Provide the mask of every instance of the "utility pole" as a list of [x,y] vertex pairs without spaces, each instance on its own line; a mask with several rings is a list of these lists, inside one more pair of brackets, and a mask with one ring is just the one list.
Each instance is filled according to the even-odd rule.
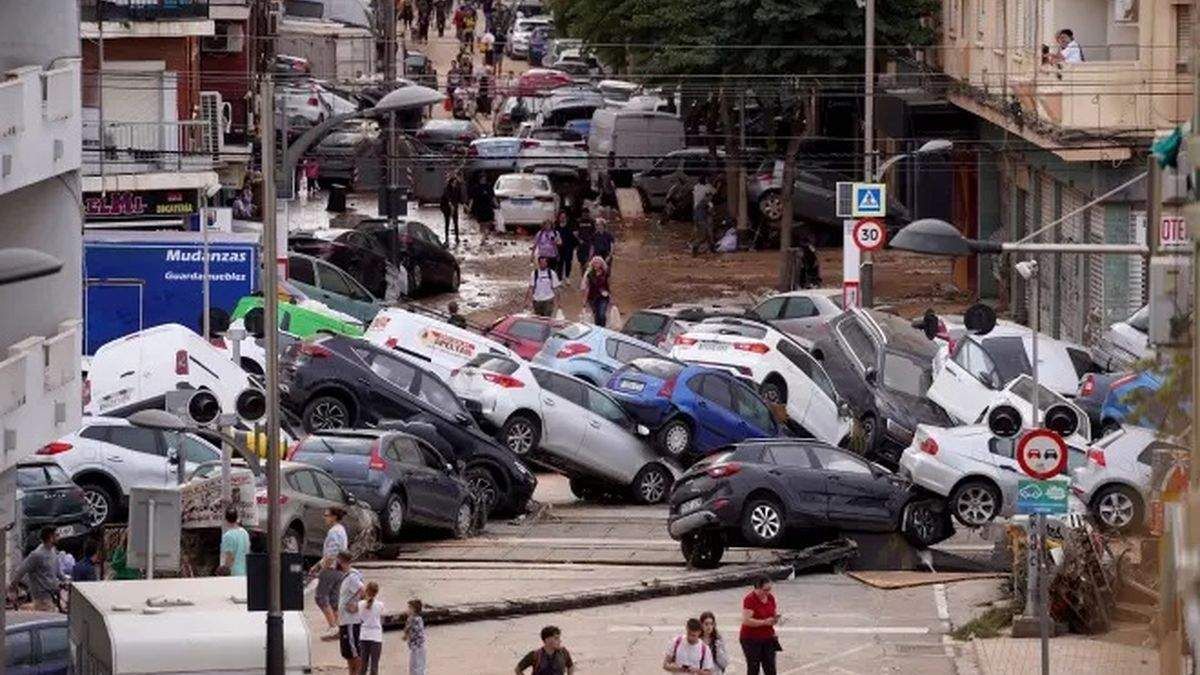
[[[875,51],[875,0],[865,0],[865,4],[864,107],[864,182],[874,182],[874,105]],[[863,307],[873,306],[873,257],[871,252],[863,250],[860,265],[860,292]]]
[[[399,154],[399,136],[395,113],[389,113],[388,120],[386,151],[386,213],[389,229],[398,227],[398,216],[396,212],[394,195],[399,191],[399,173],[396,161]],[[397,20],[394,0],[381,0],[376,6],[379,13],[379,19],[383,24],[383,32],[385,45],[384,54],[384,86],[393,87],[397,86],[397,64],[396,60],[397,32]]]

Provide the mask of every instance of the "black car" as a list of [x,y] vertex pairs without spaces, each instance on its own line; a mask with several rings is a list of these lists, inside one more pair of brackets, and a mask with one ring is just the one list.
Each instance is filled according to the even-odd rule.
[[32,611],[17,611],[7,613],[4,635],[6,656],[5,663],[0,664],[0,671],[12,675],[66,675],[72,671],[72,657],[67,614]]
[[408,523],[452,531],[459,538],[469,535],[473,519],[475,502],[457,464],[421,438],[399,431],[359,430],[336,430],[313,434],[302,440],[291,454],[290,459],[319,467],[327,471],[348,491],[378,513],[385,540],[396,540]]
[[376,426],[390,420],[428,422],[452,448],[455,460],[464,460],[464,478],[489,506],[504,512],[523,512],[536,485],[536,479],[519,461],[514,454],[482,431],[454,393],[433,373],[387,349],[380,348],[358,339],[341,336],[328,336],[313,342],[298,343],[288,348],[281,359],[280,386],[284,408],[301,418],[303,428],[308,432]]
[[456,292],[461,281],[461,273],[459,262],[442,241],[424,224],[414,221],[402,221],[394,228],[388,226],[386,220],[365,219],[358,226],[358,230],[372,236],[380,243],[392,262],[407,270],[409,295],[413,296],[439,286]]
[[932,360],[938,346],[902,317],[873,310],[853,309],[833,319],[816,337],[811,354],[821,362],[841,397],[848,403],[861,428],[864,454],[891,466],[896,465],[903,450],[910,444],[917,425],[954,426],[949,416],[936,404],[925,397],[932,380]]
[[[381,299],[398,298],[400,286],[405,280],[398,276],[400,271],[389,257],[382,243],[376,238],[357,230],[344,231],[329,230],[311,234],[292,235],[288,240],[289,251],[305,254],[325,261],[344,271],[361,284],[375,297]],[[397,279],[394,287],[389,295],[389,278]]]
[[668,530],[673,539],[680,540],[684,557],[694,567],[711,567],[719,563],[726,546],[784,547],[801,535],[840,531],[901,532],[915,545],[926,548],[954,534],[949,511],[942,500],[913,486],[903,478],[846,451],[816,440],[762,439],[738,443],[695,466],[676,481],[671,497]]
[[49,525],[55,528],[60,541],[84,536],[90,532],[91,513],[82,488],[73,481],[59,465],[51,461],[40,461],[32,460],[18,463],[16,467],[16,487],[23,492],[22,509],[24,529],[23,550],[27,553],[40,543],[40,530]]

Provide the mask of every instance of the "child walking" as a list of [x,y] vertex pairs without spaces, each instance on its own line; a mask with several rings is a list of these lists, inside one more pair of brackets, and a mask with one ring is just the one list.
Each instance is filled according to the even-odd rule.
[[365,599],[359,602],[359,616],[362,620],[360,632],[360,650],[363,658],[362,675],[378,675],[383,639],[382,617],[384,612],[384,603],[377,599],[379,588],[378,584],[373,581],[365,585],[364,593]]
[[422,601],[418,599],[413,599],[408,602],[408,615],[404,630],[404,638],[410,650],[410,656],[409,675],[426,675],[425,625],[422,617],[423,605]]

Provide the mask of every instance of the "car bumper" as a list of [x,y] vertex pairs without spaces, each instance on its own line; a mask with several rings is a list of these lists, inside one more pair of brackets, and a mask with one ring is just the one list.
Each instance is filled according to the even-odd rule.
[[942,462],[924,452],[910,449],[902,454],[899,464],[901,474],[918,486],[944,497],[948,496],[961,477],[961,473],[952,469]]
[[520,205],[515,205],[510,202],[502,202],[499,209],[500,217],[505,224],[540,224],[555,218],[557,207],[552,203],[537,204],[528,206]]
[[691,532],[715,526],[720,522],[720,517],[714,512],[707,509],[690,513],[671,520],[668,525],[668,532],[673,539],[679,540]]

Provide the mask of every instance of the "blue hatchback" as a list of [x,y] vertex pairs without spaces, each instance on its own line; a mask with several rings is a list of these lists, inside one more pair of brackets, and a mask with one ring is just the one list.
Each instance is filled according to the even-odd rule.
[[1163,386],[1163,377],[1150,371],[1143,371],[1128,374],[1116,380],[1112,384],[1101,408],[1101,417],[1103,428],[1128,422],[1153,428],[1159,426],[1155,422],[1148,420],[1135,420],[1129,419],[1134,411],[1135,403],[1129,398],[1132,393],[1142,390],[1152,392],[1156,391]]
[[768,407],[753,388],[726,372],[664,358],[637,358],[617,371],[608,381],[607,388],[639,422],[655,430],[656,441],[662,450],[688,464],[717,448],[752,438],[777,437],[785,434]]
[[532,362],[574,376],[594,386],[603,386],[616,370],[635,359],[650,357],[667,357],[666,352],[630,336],[605,328],[582,323],[572,323],[554,331],[536,355],[532,358]]

